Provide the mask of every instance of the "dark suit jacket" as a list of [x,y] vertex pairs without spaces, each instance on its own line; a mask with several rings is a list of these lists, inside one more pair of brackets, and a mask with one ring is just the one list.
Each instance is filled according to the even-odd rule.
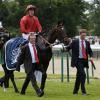
[[19,70],[20,69],[20,65],[23,64],[24,64],[25,71],[27,74],[31,71],[33,66],[32,65],[32,59],[30,50],[28,44],[26,45],[23,47],[22,47],[20,56],[19,56],[17,60],[18,60],[17,64],[16,65],[16,69]]
[[[72,50],[72,54],[71,65],[73,67],[77,66],[77,64],[79,56],[79,39],[74,39],[76,40],[73,40],[71,44],[67,47],[68,51],[71,49]],[[86,44],[86,52],[87,58],[89,53],[90,57],[94,56],[93,55],[93,53],[90,47],[90,43],[89,42],[85,40]],[[86,61],[86,66],[84,66],[88,68],[89,67],[88,64],[88,57]]]

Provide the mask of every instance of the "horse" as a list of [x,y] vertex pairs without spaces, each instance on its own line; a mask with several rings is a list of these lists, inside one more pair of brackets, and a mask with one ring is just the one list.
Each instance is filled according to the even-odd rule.
[[70,43],[70,39],[69,39],[63,26],[57,26],[55,27],[49,31],[48,36],[46,38],[40,35],[37,36],[37,40],[36,43],[38,47],[37,49],[40,62],[41,66],[42,65],[45,72],[46,73],[42,74],[42,79],[40,88],[43,90],[44,90],[46,80],[47,76],[47,72],[46,74],[49,64],[49,63],[52,57],[52,48],[51,48],[56,39],[57,39],[61,42],[59,43],[64,43],[64,45],[68,45]]
[[[61,26],[57,26],[53,28],[48,32],[46,39],[44,36],[45,35],[39,34],[37,35],[36,44],[36,45],[38,49],[37,50],[38,54],[41,67],[44,69],[44,73],[42,75],[42,79],[40,88],[43,90],[44,90],[46,80],[47,76],[47,69],[49,65],[50,59],[51,61],[52,53],[52,48],[51,47],[52,45],[55,41],[57,39],[61,42],[65,44],[66,45],[70,44],[69,43],[69,41],[68,36],[67,36],[65,31],[63,27]],[[18,92],[18,90],[15,83],[13,84],[14,86],[15,92]],[[14,69],[11,74],[10,72],[10,76],[12,76]],[[8,72],[10,71],[9,69]],[[14,75],[13,76],[14,78]]]
[[4,52],[3,51],[4,45],[11,37],[9,32],[3,28],[4,29],[0,29],[0,48],[1,54],[3,57],[0,59],[3,60],[2,65],[5,75],[4,76],[0,78],[0,85],[2,88],[4,82],[4,88],[8,88],[9,86],[9,80],[10,78],[12,82],[15,90],[15,92],[19,93],[17,92],[19,92],[17,88],[16,84],[14,80],[14,75],[13,71],[7,69],[5,63],[4,62]]
[[6,41],[10,39],[10,33],[3,28],[1,29],[0,27],[0,51],[2,49],[4,44],[5,44]]

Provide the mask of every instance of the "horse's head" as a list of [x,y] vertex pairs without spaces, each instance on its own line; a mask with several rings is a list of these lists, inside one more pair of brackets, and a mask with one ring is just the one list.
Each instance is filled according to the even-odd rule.
[[10,38],[10,34],[7,32],[2,32],[4,31],[0,32],[0,49],[1,49],[6,41]]
[[54,43],[57,38],[60,42],[66,44],[64,45],[68,45],[70,41],[70,40],[67,35],[64,27],[62,26],[57,26],[53,28],[48,35],[50,36],[48,36],[48,40],[50,43]]

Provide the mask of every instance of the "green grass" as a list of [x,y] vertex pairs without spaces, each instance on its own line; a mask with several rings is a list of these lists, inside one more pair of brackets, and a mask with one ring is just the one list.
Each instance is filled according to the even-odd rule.
[[[48,78],[46,84],[45,91],[43,92],[45,92],[44,96],[40,98],[39,96],[38,98],[34,90],[31,85],[31,82],[29,85],[26,92],[26,95],[22,95],[18,94],[15,93],[11,82],[10,83],[10,88],[8,88],[6,92],[4,92],[2,87],[0,87],[0,100],[100,100],[100,80],[98,79],[92,79],[90,80],[90,84],[86,84],[87,92],[91,94],[91,95],[86,96],[82,96],[80,90],[79,93],[77,96],[72,94],[73,89],[74,85],[74,79],[71,79],[71,80],[68,84],[65,79],[63,83],[60,82],[60,78],[58,81],[58,76],[60,75],[48,75]],[[16,80],[15,78],[15,80],[19,90],[20,91],[24,80],[20,79],[17,78],[21,77],[25,77],[25,74],[23,73],[15,73]],[[0,72],[0,76],[1,76],[4,74]],[[56,78],[57,76],[57,80]]]

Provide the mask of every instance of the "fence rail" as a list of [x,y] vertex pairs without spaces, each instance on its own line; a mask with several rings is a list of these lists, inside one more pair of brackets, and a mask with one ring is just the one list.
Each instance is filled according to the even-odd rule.
[[[60,57],[61,61],[61,82],[65,81],[64,80],[64,65],[66,65],[67,73],[66,71],[67,75],[66,73],[67,77],[67,82],[70,82],[70,72],[69,68],[70,70],[69,59],[71,58],[69,52],[62,52],[62,50],[58,50],[57,52],[57,50],[53,50],[52,64],[52,66],[53,70],[52,68],[53,74],[55,74],[55,62],[56,64],[55,60],[55,56]],[[90,83],[89,70],[87,67],[86,69],[87,83],[89,84]],[[92,79],[94,76],[94,69],[92,65],[92,63],[90,67],[91,69]],[[64,58],[66,58],[66,63],[64,63]]]
[[[52,64],[52,73],[55,74],[55,62],[56,64],[55,60],[55,56],[59,56],[61,60],[61,82],[65,81],[64,80],[64,64],[66,64],[66,71],[67,69],[66,73],[67,77],[67,82],[70,82],[70,73],[69,68],[70,70],[69,60],[70,56],[68,52],[62,52],[61,48],[62,49],[61,45],[59,48],[59,45],[56,49],[56,47],[53,47],[53,51]],[[100,47],[99,49],[100,45],[99,47],[97,47],[91,46],[94,53],[94,57],[96,57],[98,59],[100,56],[100,52],[99,54],[100,51]],[[86,69],[87,81],[88,85],[89,83],[90,78],[89,75],[89,71],[90,70]],[[0,50],[0,64],[4,63],[3,62],[2,50]],[[94,77],[94,70],[92,65],[91,64],[91,69],[92,77]],[[64,58],[66,58],[66,63],[64,63]]]

